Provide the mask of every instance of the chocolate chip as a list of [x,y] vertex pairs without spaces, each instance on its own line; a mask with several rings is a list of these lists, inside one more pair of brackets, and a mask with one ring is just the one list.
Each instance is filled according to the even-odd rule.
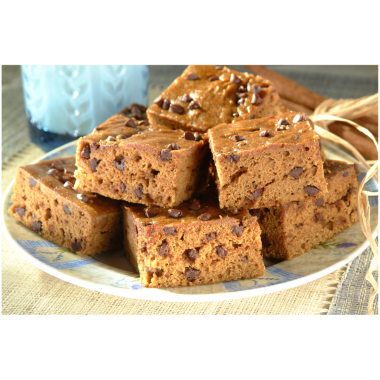
[[260,132],[259,136],[262,137],[269,137],[270,135],[270,134],[269,130],[264,130]]
[[300,139],[300,136],[299,135],[295,135],[296,140],[297,139]]
[[187,280],[187,281],[192,282],[194,281],[196,277],[200,274],[200,270],[195,269],[191,268],[186,268],[185,273]]
[[195,141],[199,141],[203,140],[203,139],[200,133],[196,132],[194,134]]
[[187,249],[184,253],[185,258],[187,258],[191,260],[191,261],[195,261],[199,256],[199,253],[197,249]]
[[68,188],[73,188],[74,185],[71,183],[73,182],[67,181],[63,184],[63,187]]
[[239,77],[235,74],[233,74],[235,73],[231,74],[230,78],[230,82],[237,83],[237,84],[241,83],[241,81]]
[[199,103],[195,101],[193,101],[189,104],[188,109],[192,110],[197,109],[201,108],[200,107]]
[[186,94],[182,97],[181,101],[188,103],[192,101],[193,99],[192,97]]
[[145,213],[146,217],[151,218],[152,218],[158,215],[159,214],[159,210],[156,208],[147,208],[145,211]]
[[295,167],[297,168],[292,169],[289,174],[293,177],[293,178],[298,179],[304,170],[300,167]]
[[170,209],[169,208],[168,213],[172,218],[176,218],[176,219],[181,217],[182,216],[182,212],[179,210],[174,209]]
[[276,131],[281,131],[288,130],[289,128],[289,126],[285,125],[280,125],[282,126],[278,126],[276,129]]
[[190,206],[189,209],[192,210],[199,210],[201,207],[200,202],[198,200],[194,200]]
[[112,136],[108,136],[106,140],[108,142],[114,142],[117,140]]
[[[96,159],[96,158],[92,158],[94,159],[90,160],[89,165],[91,170],[95,172],[97,169],[98,163],[101,162]],[[120,164],[116,162],[115,161],[115,166],[119,169]],[[124,161],[123,164],[123,168],[119,170],[123,170],[124,168]]]
[[293,123],[296,123],[302,121],[306,121],[307,119],[306,115],[304,114],[297,114],[293,119]]
[[86,203],[89,201],[89,197],[83,194],[77,194],[77,199],[78,199]]
[[178,114],[183,114],[184,112],[184,108],[180,105],[176,104],[172,104],[170,107],[170,112]]
[[170,100],[166,99],[165,99],[162,105],[162,109],[167,110],[169,109],[171,102],[170,104]]
[[136,118],[141,118],[142,114],[142,111],[138,105],[134,104],[133,104],[131,108],[132,113],[138,117]]
[[50,169],[45,173],[47,174],[55,177],[59,175],[59,171],[56,169]]
[[314,218],[315,222],[321,221],[322,223],[324,220],[324,218],[322,214],[316,213],[318,214],[315,214]]
[[317,198],[315,202],[318,207],[322,206],[324,203],[324,198]]
[[34,187],[36,184],[38,182],[34,179],[30,177],[29,178],[29,183],[31,187]]
[[254,94],[259,94],[261,91],[262,87],[257,85],[253,85],[251,88],[252,92],[256,93]]
[[306,186],[303,190],[310,196],[312,196],[318,193],[319,191],[319,189],[313,186]]
[[125,158],[122,159],[118,160],[116,160],[114,161],[115,167],[120,170],[122,171],[124,170],[125,162]]
[[91,151],[89,145],[86,145],[81,151],[81,157],[88,159],[90,158],[90,153]]
[[198,78],[198,76],[194,73],[190,74],[187,76],[188,81],[189,80],[197,80]]
[[233,117],[238,117],[239,115],[239,114],[235,112],[235,113],[232,114]]
[[42,228],[41,222],[37,221],[33,222],[32,226],[35,231],[40,232],[41,230],[41,226]]
[[223,68],[223,66],[215,66],[215,69],[218,70],[222,70]]
[[174,150],[178,150],[181,148],[179,147],[177,142],[173,142],[175,143],[170,143],[167,148],[167,149]]
[[253,105],[257,105],[262,103],[262,99],[261,98],[258,94],[254,93],[252,96],[252,98],[251,102]]
[[162,105],[164,101],[163,97],[161,96],[160,96],[156,98],[153,103],[159,106],[160,107],[162,107]]
[[166,240],[164,240],[162,244],[159,248],[159,251],[158,252],[160,256],[163,256],[169,254],[170,250],[170,247]]
[[237,104],[241,105],[245,103],[245,99],[243,97],[241,100],[240,98],[237,102]]
[[210,233],[205,235],[206,241],[208,242],[214,240],[216,236],[216,233],[212,232]]
[[91,150],[97,150],[99,148],[99,144],[97,142],[93,142],[89,145],[91,146]]
[[280,126],[285,125],[289,125],[289,123],[285,118],[281,118],[278,122],[279,127]]
[[164,227],[163,229],[165,233],[165,234],[170,235],[176,235],[176,233],[177,233],[175,228],[173,227]]
[[125,125],[132,128],[136,128],[137,127],[135,122],[131,117],[126,123]]
[[360,169],[358,164],[355,162],[354,165],[354,169],[357,174],[361,173],[360,172]]
[[211,214],[207,213],[202,213],[204,214],[199,215],[197,219],[201,220],[202,221],[207,221],[211,219]]
[[264,190],[264,188],[260,188],[260,189],[255,190],[250,197],[251,200],[257,200],[257,198],[263,194]]
[[183,138],[187,140],[195,140],[195,137],[193,132],[187,131],[187,133],[186,131],[182,137]]
[[248,260],[248,256],[247,255],[241,258],[242,263],[243,261],[245,264]]
[[120,187],[121,192],[124,192],[126,190],[126,186],[123,182],[122,184],[121,182]]
[[236,142],[243,141],[245,140],[245,137],[237,135],[233,135],[235,136],[232,136],[232,140]]
[[238,238],[239,237],[242,235],[242,234],[244,227],[242,226],[234,226],[233,225],[232,230]]
[[134,192],[136,196],[140,199],[142,198],[143,194],[143,186],[141,183],[138,188],[134,189]]
[[260,211],[259,209],[251,209],[253,210],[249,210],[249,213],[253,216],[259,217]]
[[222,246],[218,246],[217,248],[216,246],[216,252],[221,258],[225,258],[227,256],[227,252]]
[[209,81],[214,81],[220,79],[216,76],[211,76],[210,78],[209,76]]
[[245,92],[246,93],[238,93],[236,94],[238,98],[241,98],[239,99],[243,98],[247,98],[248,96],[249,95]]
[[64,203],[63,207],[66,214],[71,214],[71,211],[69,207],[65,204]]
[[247,90],[245,86],[240,86],[238,90],[236,91],[240,93],[245,93]]
[[350,172],[347,171],[343,172],[343,177],[348,177],[349,173]]
[[82,248],[81,243],[77,241],[77,240],[76,238],[75,242],[73,242],[71,246],[72,246],[72,250],[75,252],[80,251]]
[[169,161],[167,160],[171,159],[172,155],[171,151],[173,150],[170,149],[162,149],[160,153],[159,158],[162,161]]
[[249,119],[251,120],[256,118],[256,113],[255,113],[251,114],[251,115]]
[[142,120],[140,123],[140,125],[149,126],[149,121],[147,120]]
[[17,207],[16,206],[15,211],[22,219],[24,217],[25,213],[25,208],[23,207]]
[[231,154],[226,156],[227,161],[232,162],[238,162],[239,160],[239,156],[234,154]]

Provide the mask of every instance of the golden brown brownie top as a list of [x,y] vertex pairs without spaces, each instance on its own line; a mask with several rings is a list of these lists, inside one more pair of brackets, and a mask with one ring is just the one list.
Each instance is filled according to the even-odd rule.
[[324,163],[324,173],[326,180],[330,179],[339,173],[343,172],[343,176],[348,176],[348,171],[354,169],[357,175],[358,173],[359,175],[359,168],[357,164],[349,164],[345,162],[341,161],[331,160],[326,160]]
[[204,131],[221,123],[230,123],[243,118],[253,118],[258,107],[262,102],[263,98],[276,91],[270,81],[248,73],[241,73],[226,67],[210,65],[191,65],[169,86],[148,110],[148,115],[151,110],[158,114],[165,114],[170,115],[170,119],[183,125],[200,128]]
[[90,193],[83,193],[73,190],[73,186],[75,182],[73,174],[76,169],[75,162],[75,157],[62,158],[43,161],[37,164],[29,165],[20,167],[19,169],[29,174],[29,184],[32,189],[39,183],[43,184],[67,199],[69,201],[80,207],[82,211],[92,215],[117,212],[120,208],[120,202]]
[[176,225],[184,223],[200,223],[209,221],[216,222],[226,218],[241,219],[249,214],[248,210],[244,209],[238,210],[220,210],[217,195],[214,193],[207,192],[205,193],[195,195],[192,199],[181,204],[173,209],[163,208],[158,208],[139,205],[139,206],[128,204],[124,206],[130,209],[137,221],[142,223],[145,226],[151,225],[166,226]]
[[274,116],[259,119],[240,121],[233,124],[222,124],[209,130],[210,145],[214,154],[238,154],[240,152],[279,146],[283,144],[292,145],[318,141],[319,137],[314,131],[305,114],[293,112],[289,112],[273,117]]

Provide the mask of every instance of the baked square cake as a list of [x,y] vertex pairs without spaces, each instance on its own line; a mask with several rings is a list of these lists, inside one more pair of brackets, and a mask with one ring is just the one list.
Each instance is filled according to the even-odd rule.
[[259,220],[262,231],[263,254],[267,257],[273,257],[279,259],[291,259],[298,256],[325,241],[332,238],[358,221],[357,205],[358,169],[357,165],[352,165],[339,161],[326,161],[324,165],[324,171],[328,186],[328,192],[323,195],[315,195],[299,202],[291,202],[283,206],[250,211],[255,215],[260,215]]
[[271,82],[259,76],[247,73],[242,73],[223,66],[203,65],[191,65],[169,86],[147,111],[150,122],[164,125],[176,129],[195,131],[203,133],[221,123],[231,123],[242,120],[262,117],[279,114],[282,106],[279,101],[279,95]]
[[183,203],[174,209],[146,207],[139,205],[124,204],[123,208],[124,212],[124,249],[136,271],[140,273],[142,285],[146,287],[153,287],[191,286],[258,277],[265,273],[265,269],[261,255],[260,229],[256,217],[250,215],[248,210],[222,212],[219,208],[216,196],[208,193]]
[[70,157],[45,161],[36,164],[18,167],[12,198],[13,204],[8,212],[26,226],[34,230],[46,239],[58,245],[73,251],[81,255],[91,255],[117,248],[121,246],[122,236],[122,213],[120,202],[92,194],[83,194],[73,190],[75,163],[75,157]]
[[219,203],[221,208],[256,208],[287,204],[292,201],[298,201],[317,194],[322,194],[327,191],[327,184],[324,177],[323,166],[320,151],[320,139],[307,119],[306,115],[293,112],[289,112],[273,117],[240,121],[233,124],[222,124],[209,130],[209,141],[215,167],[215,178],[219,195]]
[[152,204],[164,207],[173,207],[190,198],[207,181],[210,158],[208,143],[199,133],[176,131],[164,126],[150,125],[146,120],[140,121],[117,114],[98,127],[90,134],[79,140],[76,157],[77,169],[75,173],[76,180],[75,189],[97,193],[110,198],[148,205]]

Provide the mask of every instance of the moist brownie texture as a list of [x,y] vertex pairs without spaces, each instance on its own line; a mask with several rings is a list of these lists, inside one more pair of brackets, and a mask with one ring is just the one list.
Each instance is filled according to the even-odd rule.
[[191,65],[169,86],[147,111],[148,117],[151,122],[165,125],[175,129],[205,132],[210,128],[222,123],[232,123],[236,121],[274,115],[281,113],[278,93],[271,82],[259,76],[247,73],[241,73],[222,66]]
[[210,156],[207,140],[198,133],[175,131],[165,126],[151,125],[145,120],[139,122],[135,119],[118,115],[109,119],[90,134],[80,139],[77,150],[76,159],[77,170],[75,174],[76,179],[75,188],[90,192],[94,192],[110,198],[148,205],[152,204],[164,207],[173,207],[190,198],[195,191],[203,187],[208,175]]
[[256,217],[250,215],[248,210],[222,212],[219,208],[216,197],[209,194],[203,195],[183,203],[174,209],[145,207],[144,206],[124,205],[124,246],[126,253],[134,267],[140,274],[143,287],[153,287],[190,286],[258,277],[265,273],[265,269],[261,255],[260,229]]
[[24,166],[18,168],[12,199],[14,203],[8,212],[26,226],[34,230],[49,241],[69,249],[79,254],[91,255],[116,248],[121,246],[122,236],[122,213],[120,202],[92,194],[84,194],[77,192],[72,189],[75,179],[73,175],[75,168],[73,157],[49,160],[33,165]]
[[215,180],[218,188],[220,208],[256,208],[287,204],[291,201],[298,201],[317,194],[319,195],[327,191],[327,185],[324,177],[323,166],[320,151],[319,136],[315,133],[305,114],[298,114],[294,112],[288,112],[278,116],[237,122],[233,124],[222,124],[209,130],[210,146],[215,166]]
[[280,259],[291,259],[305,252],[338,234],[358,221],[357,204],[356,198],[357,194],[357,166],[338,161],[328,161],[323,165],[328,185],[328,193],[321,195],[316,194],[301,202],[291,202],[283,206],[250,211],[255,215],[260,215],[259,220],[262,231],[263,254],[267,257],[272,257]]

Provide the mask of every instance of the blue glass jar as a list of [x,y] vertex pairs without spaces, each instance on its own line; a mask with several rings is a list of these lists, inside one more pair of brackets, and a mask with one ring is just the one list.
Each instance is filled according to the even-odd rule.
[[132,103],[147,105],[148,97],[149,73],[148,66],[138,65],[23,65],[21,68],[26,115],[29,123],[31,140],[47,151],[87,134],[108,118]]

